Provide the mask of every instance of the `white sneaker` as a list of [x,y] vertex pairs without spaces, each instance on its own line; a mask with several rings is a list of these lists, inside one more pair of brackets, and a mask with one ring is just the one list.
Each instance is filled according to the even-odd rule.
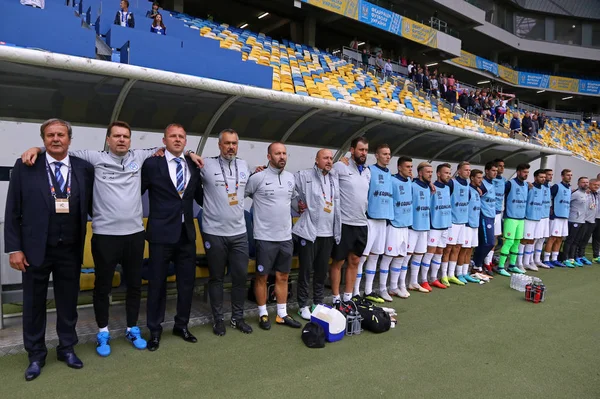
[[534,262],[536,266],[544,268],[550,268],[543,263],[543,262],[536,260]]
[[526,273],[526,270],[524,266],[522,265],[518,265],[520,266],[515,266],[524,273]]
[[392,302],[393,300],[393,299],[389,294],[387,290],[380,290],[379,295],[380,297],[384,299],[384,301],[388,302]]
[[532,271],[537,271],[539,270],[537,266],[536,267],[535,263],[532,263],[528,265],[525,265],[525,268]]
[[298,313],[301,317],[302,319],[311,321],[311,314],[310,310],[308,306],[306,306],[299,309]]
[[406,288],[405,286],[390,290],[390,294],[393,296],[396,296],[405,299],[409,297],[411,295],[410,294]]
[[409,284],[409,285],[408,289],[411,290],[418,291],[424,293],[429,293],[429,290],[426,289],[421,286],[422,285],[416,284]]

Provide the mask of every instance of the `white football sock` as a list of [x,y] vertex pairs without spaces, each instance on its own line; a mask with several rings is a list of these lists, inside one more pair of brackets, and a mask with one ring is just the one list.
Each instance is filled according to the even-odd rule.
[[431,262],[430,272],[431,280],[435,282],[438,278],[438,272],[441,266],[441,259],[442,255],[440,254],[435,254]]
[[551,253],[549,252],[544,252],[544,259],[543,257],[544,261],[545,262],[549,262],[550,260]]
[[267,306],[265,305],[259,305],[258,307],[259,313],[259,317],[261,317],[267,315],[268,315]]
[[352,293],[348,293],[344,292],[343,295],[343,300],[344,302],[349,301],[350,301],[352,297]]
[[99,332],[104,332],[108,333],[109,331],[108,327],[103,327],[105,328],[99,328]]
[[365,295],[372,293],[373,282],[375,277],[377,267],[377,263],[379,256],[374,254],[370,254],[367,259],[365,266]]
[[448,276],[448,262],[441,262],[441,277],[443,278],[447,278]]
[[357,275],[354,288],[354,295],[359,295],[360,293],[360,285],[363,274],[363,266],[367,258],[364,254],[360,259],[358,266],[357,273]]
[[527,265],[533,263],[534,245],[535,244],[526,244],[525,246],[524,259],[524,264]]
[[525,245],[519,243],[518,248],[517,261],[516,266],[523,266],[523,258]]
[[483,263],[488,265],[492,263],[494,254],[494,250],[492,249],[486,256]]
[[536,240],[534,244],[534,261],[539,262],[541,262],[541,258],[542,250],[544,242],[544,238],[543,238]]
[[393,258],[385,255],[383,255],[381,260],[380,263],[379,288],[380,292],[385,291],[387,291],[387,280],[389,272],[390,264],[392,262]]
[[554,252],[554,250],[551,254],[551,260],[553,261],[557,261],[557,260],[559,253],[560,252]]
[[393,259],[391,264],[390,267],[390,289],[395,291],[398,287],[398,282],[401,271],[402,266],[403,258],[399,257]]
[[410,284],[415,285],[419,284],[418,283],[418,277],[423,256],[422,254],[413,254],[413,255],[410,262],[411,262],[411,269]]
[[411,257],[412,256],[408,255],[403,258],[402,259],[402,263],[400,275],[398,284],[400,288],[406,288],[406,278],[408,271],[408,265],[411,258]]
[[283,317],[287,316],[287,308],[286,303],[282,304],[277,303],[277,315],[281,318],[285,318]]
[[340,295],[333,295],[332,302],[334,305],[336,302],[340,302],[341,298]]
[[426,253],[423,257],[421,262],[420,273],[420,279],[419,277],[420,282],[428,282],[428,276],[432,258],[433,258],[434,254],[432,253]]
[[457,264],[457,262],[455,261],[449,261],[448,264],[448,277],[453,278],[451,277],[455,277],[455,272]]

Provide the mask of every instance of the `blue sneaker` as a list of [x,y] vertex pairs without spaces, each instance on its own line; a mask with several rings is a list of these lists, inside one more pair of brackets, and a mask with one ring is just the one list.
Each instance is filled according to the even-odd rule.
[[458,280],[464,283],[464,284],[468,284],[468,280],[466,279],[464,275],[459,275],[461,276],[457,276]]
[[580,258],[579,261],[585,265],[590,265],[593,263],[589,260],[584,256],[585,257]]
[[573,263],[575,266],[582,267],[583,265],[583,264],[580,260],[580,258],[575,258],[577,259],[574,259]]
[[140,328],[136,326],[131,328],[129,332],[126,332],[126,339],[137,349],[146,349],[147,343],[142,337],[141,334]]
[[480,280],[472,277],[469,275],[464,275],[462,276],[467,282],[474,283],[479,283]]
[[555,267],[553,263],[550,261],[544,261],[543,264],[547,266],[549,268],[553,269]]
[[562,262],[557,260],[556,260],[551,262],[553,263],[552,264],[556,267],[569,267],[567,266]]
[[110,341],[110,336],[109,332],[99,332],[97,335],[97,344],[96,351],[99,356],[105,357],[109,356],[111,352]]

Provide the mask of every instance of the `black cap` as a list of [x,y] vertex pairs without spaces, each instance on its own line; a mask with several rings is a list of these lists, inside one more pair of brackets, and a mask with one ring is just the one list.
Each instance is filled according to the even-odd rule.
[[305,345],[310,348],[323,348],[325,345],[325,332],[323,328],[319,324],[312,322],[308,322],[304,327],[302,331],[302,339]]

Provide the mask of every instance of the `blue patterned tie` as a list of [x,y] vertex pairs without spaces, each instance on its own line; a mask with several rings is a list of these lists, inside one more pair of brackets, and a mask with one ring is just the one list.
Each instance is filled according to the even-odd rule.
[[55,178],[57,183],[60,188],[61,192],[65,193],[64,192],[65,186],[66,183],[63,176],[61,172],[61,168],[64,164],[61,162],[56,162],[54,163],[55,167]]
[[184,179],[183,168],[181,162],[182,162],[181,158],[174,158],[174,159],[177,164],[176,170],[177,190],[181,194],[184,190]]

